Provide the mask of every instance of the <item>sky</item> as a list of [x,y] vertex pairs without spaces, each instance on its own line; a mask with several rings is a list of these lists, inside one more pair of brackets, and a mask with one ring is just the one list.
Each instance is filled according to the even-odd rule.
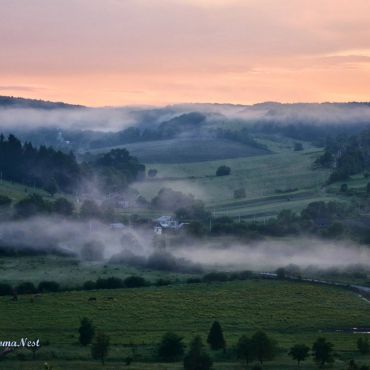
[[94,106],[138,105],[161,105],[177,103],[211,102],[241,104],[250,104],[265,101],[296,102],[351,101],[370,101],[370,0],[115,0],[0,0],[0,94],[69,102]]

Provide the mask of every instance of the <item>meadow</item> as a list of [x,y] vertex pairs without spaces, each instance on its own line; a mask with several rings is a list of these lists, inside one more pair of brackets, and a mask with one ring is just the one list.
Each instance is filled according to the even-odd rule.
[[[135,361],[129,369],[180,369],[182,364],[160,364],[156,362],[155,352],[156,346],[165,332],[172,331],[184,336],[184,342],[188,343],[192,337],[200,334],[205,341],[212,320],[220,320],[228,347],[226,353],[212,352],[216,369],[242,369],[233,357],[233,347],[242,334],[252,335],[255,330],[262,329],[278,342],[279,352],[275,361],[266,364],[266,369],[293,369],[297,366],[286,354],[294,343],[305,343],[309,345],[319,336],[324,336],[335,344],[336,359],[333,369],[345,369],[345,361],[354,357],[360,361],[370,363],[370,358],[358,355],[356,348],[357,335],[347,332],[336,332],[336,330],[370,326],[370,304],[351,292],[337,288],[282,281],[251,280],[236,282],[198,284],[118,290],[44,294],[32,302],[29,296],[19,296],[19,300],[15,302],[8,297],[0,297],[0,338],[39,338],[44,344],[32,362],[29,350],[22,350],[10,355],[0,363],[0,369],[40,369],[42,362],[47,361],[57,369],[124,369],[124,357],[134,354]],[[93,320],[97,328],[106,332],[111,338],[112,347],[105,367],[90,359],[89,348],[83,348],[78,343],[79,319],[85,316]],[[309,359],[302,369],[315,369],[314,363]],[[89,302],[90,297],[96,298],[96,302]]]
[[[133,185],[146,199],[151,200],[161,188],[165,187],[191,194],[205,202],[208,208],[214,215],[247,218],[271,217],[283,209],[290,209],[294,211],[300,211],[310,202],[321,200],[325,201],[338,200],[338,193],[327,194],[323,187],[329,175],[329,171],[324,169],[313,169],[313,162],[323,152],[317,148],[309,147],[302,151],[294,152],[289,142],[282,146],[270,142],[269,149],[274,150],[272,154],[230,159],[202,162],[169,164],[165,163],[148,164],[147,168],[154,168],[158,170],[156,178],[138,182]],[[221,164],[231,167],[231,174],[227,176],[215,176],[216,170]],[[234,199],[234,191],[241,188],[245,189],[246,197],[242,199]]]
[[0,262],[1,282],[15,286],[22,282],[31,282],[37,285],[40,281],[47,280],[57,281],[63,288],[73,288],[80,287],[87,281],[91,280],[95,281],[99,278],[114,277],[124,278],[134,275],[140,275],[153,284],[159,279],[166,279],[172,282],[183,281],[189,277],[194,275],[158,271],[115,264],[105,264],[101,262],[84,262],[77,258],[48,255],[38,255],[36,256],[19,256],[1,257]]

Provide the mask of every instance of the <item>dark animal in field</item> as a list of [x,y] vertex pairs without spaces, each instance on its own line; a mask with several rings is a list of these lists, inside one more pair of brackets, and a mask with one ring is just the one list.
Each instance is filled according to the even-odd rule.
[[114,297],[108,297],[105,299],[112,301],[116,300],[115,299]]
[[90,302],[91,302],[95,301],[95,303],[97,299],[95,298],[97,297],[91,297],[87,300]]
[[10,299],[13,301],[18,301],[18,297],[15,295]]

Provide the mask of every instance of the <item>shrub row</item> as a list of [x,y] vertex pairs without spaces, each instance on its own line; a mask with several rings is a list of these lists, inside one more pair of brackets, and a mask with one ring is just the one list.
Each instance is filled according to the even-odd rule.
[[[130,276],[124,279],[122,279],[117,277],[99,278],[95,281],[86,281],[81,287],[72,289],[64,288],[54,281],[42,281],[37,286],[31,282],[23,282],[14,287],[6,283],[0,283],[0,296],[4,296],[20,294],[31,294],[52,292],[76,290],[90,290],[111,289],[134,288],[138,288],[152,286],[166,286],[175,283],[174,281],[163,279],[158,279],[156,282],[152,283],[140,276]],[[203,283],[222,282],[240,280],[246,280],[257,276],[252,271],[243,271],[241,272],[226,273],[224,272],[212,272],[207,274],[202,277],[194,277],[186,280],[187,284]]]

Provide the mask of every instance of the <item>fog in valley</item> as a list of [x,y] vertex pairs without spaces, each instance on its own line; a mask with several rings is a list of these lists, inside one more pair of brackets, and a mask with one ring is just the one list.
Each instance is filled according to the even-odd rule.
[[35,254],[40,253],[49,253],[75,257],[86,262],[118,263],[138,267],[181,272],[196,272],[214,270],[239,270],[272,271],[280,267],[294,265],[300,268],[330,269],[334,268],[343,269],[361,265],[365,268],[370,268],[370,249],[345,240],[340,242],[301,237],[244,243],[228,238],[209,239],[203,242],[190,239],[175,246],[165,246],[157,241],[151,228],[134,229],[116,224],[106,225],[96,221],[73,221],[51,217],[39,217],[25,220],[0,223],[0,245],[7,252]]

